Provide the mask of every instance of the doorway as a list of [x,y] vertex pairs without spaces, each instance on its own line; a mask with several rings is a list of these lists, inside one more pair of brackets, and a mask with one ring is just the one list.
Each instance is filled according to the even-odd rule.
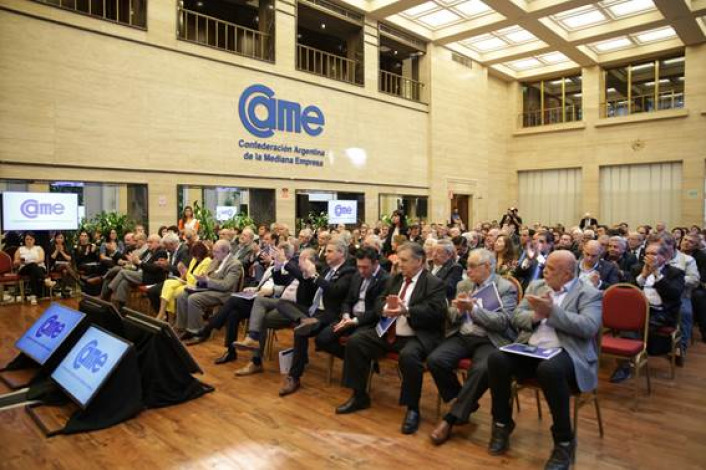
[[451,203],[451,212],[453,215],[454,209],[458,209],[458,214],[459,214],[465,228],[467,230],[469,229],[470,213],[470,196],[461,194],[454,194]]

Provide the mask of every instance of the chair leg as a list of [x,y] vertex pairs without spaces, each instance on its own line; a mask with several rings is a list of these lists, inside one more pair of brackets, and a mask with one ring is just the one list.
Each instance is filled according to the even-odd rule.
[[332,382],[333,371],[334,363],[334,356],[333,354],[329,354],[327,362],[327,376],[326,374],[327,385],[331,386]]
[[370,367],[369,371],[367,384],[366,389],[366,391],[369,395],[371,391],[372,381],[373,377],[375,368],[374,363],[372,360],[370,363]]
[[437,422],[439,420],[441,416],[442,400],[440,393],[437,390],[437,394],[436,413],[436,418]]
[[579,425],[578,419],[579,401],[579,397],[574,395],[573,400],[573,411],[574,433],[574,439],[577,439],[578,431],[578,423]]
[[538,389],[535,389],[535,396],[537,405],[538,419],[542,421],[542,410],[540,398],[540,394]]
[[648,396],[651,395],[651,375],[649,367],[649,362],[647,358],[645,360],[644,366],[646,377],[647,386]]
[[603,438],[604,436],[604,431],[603,427],[602,416],[600,410],[599,402],[598,397],[597,390],[594,390],[593,395],[594,393],[593,400],[595,408],[598,424],[600,437]]

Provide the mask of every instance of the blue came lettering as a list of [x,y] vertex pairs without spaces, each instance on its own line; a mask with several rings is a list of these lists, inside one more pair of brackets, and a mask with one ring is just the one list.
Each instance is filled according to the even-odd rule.
[[[271,137],[275,130],[287,132],[301,133],[302,129],[309,135],[313,137],[321,135],[325,121],[323,113],[320,108],[312,105],[308,106],[303,109],[299,103],[274,98],[275,92],[265,85],[255,84],[245,89],[240,97],[238,108],[240,120],[246,129],[252,134],[261,138]],[[258,107],[266,113],[262,119],[257,114]]]
[[97,372],[107,363],[108,355],[97,348],[97,340],[92,340],[84,346],[76,357],[73,365],[74,369],[78,369],[82,366],[93,373]]
[[351,215],[352,213],[352,208],[348,206],[336,205],[334,208],[335,216],[339,217],[342,215]]
[[38,339],[43,336],[48,336],[53,339],[57,337],[65,328],[65,324],[58,321],[58,315],[53,315],[47,319],[36,332],[35,335]]

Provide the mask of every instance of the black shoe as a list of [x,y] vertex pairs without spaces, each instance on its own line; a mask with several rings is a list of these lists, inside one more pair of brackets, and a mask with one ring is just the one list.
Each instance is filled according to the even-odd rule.
[[576,444],[575,438],[574,440],[566,442],[558,443],[555,442],[553,451],[549,459],[545,465],[545,470],[569,470],[574,459]]
[[685,349],[682,347],[678,348],[677,348],[675,360],[675,365],[678,367],[684,367],[685,356],[686,354]]
[[370,399],[369,395],[365,394],[359,395],[354,394],[347,402],[340,406],[336,408],[336,414],[348,414],[353,413],[360,410],[366,409],[370,407]]
[[182,342],[193,339],[195,336],[196,338],[196,334],[186,330],[184,332],[180,334],[179,338]]
[[214,360],[214,364],[219,365],[235,361],[237,360],[237,356],[235,352],[236,351],[228,350],[220,357]]
[[510,423],[506,424],[502,427],[497,424],[499,423],[493,423],[491,438],[488,448],[488,453],[492,455],[500,455],[505,454],[509,447],[509,437],[515,427],[515,423],[511,419]]
[[294,328],[294,334],[298,336],[305,336],[307,337],[311,335],[315,328],[317,328],[320,323],[319,319],[313,318],[308,317],[301,320],[299,325]]
[[408,409],[403,422],[401,429],[402,433],[407,435],[415,433],[419,427],[420,417],[420,413],[415,410]]
[[631,372],[630,367],[626,365],[624,366],[621,365],[614,371],[610,379],[610,383],[621,383],[630,378],[631,376]]

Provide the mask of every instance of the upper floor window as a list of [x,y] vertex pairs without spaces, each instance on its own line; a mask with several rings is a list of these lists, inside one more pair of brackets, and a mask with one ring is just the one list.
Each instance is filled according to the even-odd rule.
[[178,5],[177,33],[179,39],[213,47],[222,50],[258,59],[274,61],[274,37],[275,23],[274,0],[255,0],[248,2],[234,2],[223,0],[179,0]]
[[425,43],[385,25],[381,24],[379,28],[380,39],[379,56],[379,91],[415,101],[424,101],[424,84],[420,78],[420,65],[425,55],[426,47]]
[[520,123],[522,127],[530,127],[578,121],[582,120],[582,78],[580,74],[566,77],[561,77],[522,84],[523,96],[523,111],[520,117]]
[[34,0],[42,3],[54,6],[121,24],[142,28],[146,28],[146,20],[147,0]]
[[296,69],[336,80],[360,85],[364,85],[364,73],[363,16],[324,0],[300,0],[297,4],[297,44]]
[[604,99],[601,108],[603,117],[612,117],[684,107],[684,55],[648,61],[608,69],[604,70]]

